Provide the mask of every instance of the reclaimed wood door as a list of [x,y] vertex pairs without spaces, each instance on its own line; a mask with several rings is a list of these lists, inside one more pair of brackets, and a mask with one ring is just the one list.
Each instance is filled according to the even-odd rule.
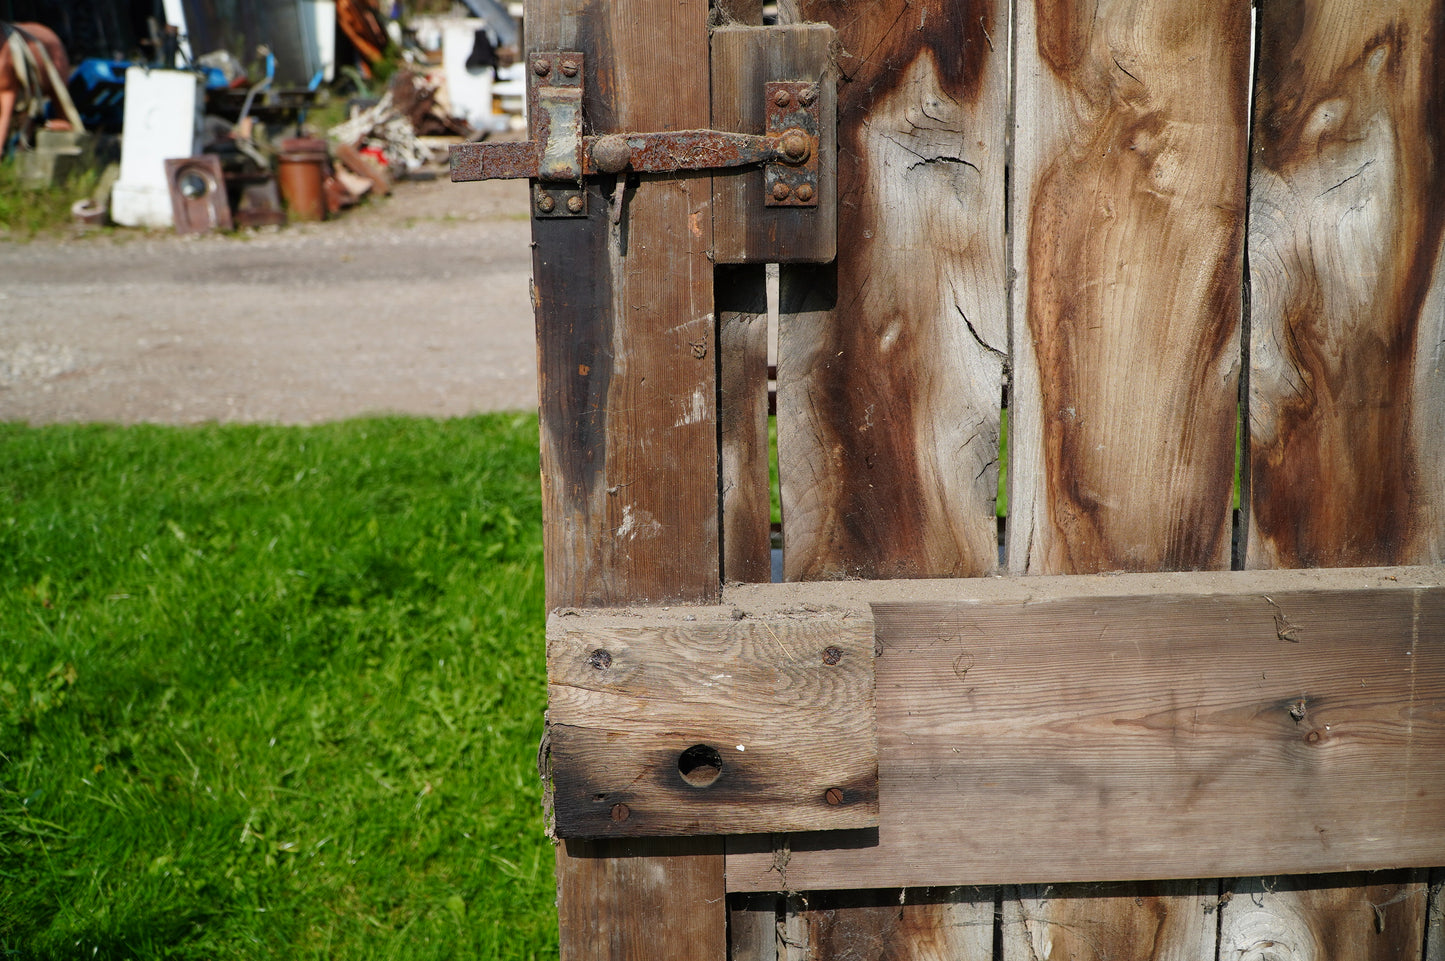
[[[778,0],[528,0],[527,50],[579,50],[586,56],[588,125],[597,133],[708,127],[724,108],[709,98],[709,32],[732,23],[830,23],[837,96],[837,260],[780,266],[776,295],[776,444],[783,580],[946,578],[1441,564],[1445,538],[1445,0],[1219,0]],[[769,581],[768,297],[762,265],[714,266],[712,180],[699,174],[647,174],[590,183],[586,217],[534,220],[548,595],[550,610],[716,603],[727,581]],[[1416,863],[1383,873],[1152,880],[1019,875],[1030,883],[958,886],[970,871],[942,847],[890,834],[888,695],[880,672],[881,825],[872,841],[842,834],[561,841],[557,861],[563,957],[735,961],[938,958],[996,961],[1270,958],[1445,959],[1440,872]],[[1330,708],[1302,696],[1287,707],[1311,749],[1331,744]],[[1284,796],[1275,810],[1241,809],[1240,818],[1293,820],[1301,799]],[[1274,621],[1279,640],[1298,641],[1297,625],[1282,611]]]

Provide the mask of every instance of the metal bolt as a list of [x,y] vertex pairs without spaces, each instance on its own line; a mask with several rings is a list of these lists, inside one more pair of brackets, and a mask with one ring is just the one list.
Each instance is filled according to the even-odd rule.
[[544,58],[538,58],[533,63],[533,70],[536,75],[541,76],[545,76],[550,73],[552,66],[551,60]]
[[555,199],[549,194],[544,193],[539,195],[536,201],[536,206],[538,210],[544,213],[549,213],[553,211],[555,207]]
[[812,186],[806,183],[799,186],[796,191],[796,196],[799,201],[806,203],[812,201],[814,194],[814,190]]
[[794,128],[783,134],[778,143],[778,149],[783,159],[789,163],[798,164],[807,160],[811,152],[811,146],[809,138],[803,131]]
[[838,664],[841,660],[844,652],[838,646],[828,646],[823,652],[823,661],[826,665],[831,666]]
[[611,809],[610,815],[612,821],[620,823],[628,819],[630,815],[630,808],[624,803],[617,803]]
[[572,77],[576,76],[578,69],[578,64],[573,60],[568,59],[561,62],[560,69],[565,76]]
[[783,182],[779,182],[774,185],[772,192],[773,198],[777,201],[785,201],[791,194],[791,190],[788,184]]
[[825,800],[831,806],[837,806],[842,803],[844,796],[842,791],[838,788],[832,787],[825,792]]
[[585,205],[582,196],[578,194],[574,194],[567,199],[567,207],[570,212],[574,214],[581,214]]
[[812,105],[817,97],[817,87],[810,86],[803,89],[799,95],[799,100],[802,105],[806,107]]
[[602,173],[615,174],[625,170],[630,162],[631,149],[625,136],[614,134],[600,137],[591,147],[591,156],[595,165]]
[[779,89],[774,96],[774,102],[777,107],[786,109],[791,106],[792,100],[791,94],[786,89]]

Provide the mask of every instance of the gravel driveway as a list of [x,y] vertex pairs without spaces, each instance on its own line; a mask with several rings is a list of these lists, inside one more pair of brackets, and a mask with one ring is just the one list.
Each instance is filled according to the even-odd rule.
[[530,246],[526,183],[450,184],[442,173],[436,180],[399,183],[392,196],[322,224],[294,225],[277,231],[190,239],[138,231],[0,245],[0,420],[192,423],[203,421],[305,423],[383,412],[449,417],[485,410],[536,408],[534,326],[529,299]]

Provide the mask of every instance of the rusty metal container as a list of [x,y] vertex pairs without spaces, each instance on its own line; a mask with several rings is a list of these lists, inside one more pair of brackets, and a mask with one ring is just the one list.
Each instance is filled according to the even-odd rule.
[[282,194],[292,219],[302,221],[323,221],[326,215],[325,168],[328,158],[325,142],[311,138],[296,138],[282,142],[278,166],[278,178]]

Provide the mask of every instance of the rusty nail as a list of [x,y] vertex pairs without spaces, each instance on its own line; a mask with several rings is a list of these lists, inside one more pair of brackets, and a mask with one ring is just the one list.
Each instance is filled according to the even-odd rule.
[[832,666],[838,664],[842,658],[844,653],[838,646],[828,646],[823,652],[823,662],[827,665]]
[[619,823],[628,819],[630,815],[630,808],[624,803],[616,803],[611,809],[611,820]]
[[541,76],[545,76],[551,71],[552,65],[551,61],[546,58],[538,58],[533,63],[533,70],[536,75]]
[[797,199],[802,202],[810,202],[814,196],[814,191],[811,185],[805,183],[800,185],[797,189],[796,194]]
[[799,101],[804,106],[810,106],[816,100],[817,94],[817,87],[811,86],[803,89],[799,95]]
[[536,206],[541,212],[549,213],[555,209],[555,199],[549,194],[542,193],[537,199]]
[[825,793],[825,800],[831,806],[837,806],[843,802],[843,793],[838,787],[831,787]]
[[790,196],[791,192],[789,185],[783,182],[777,182],[774,187],[772,193],[773,198],[778,201],[786,200]]
[[607,650],[599,648],[591,652],[587,659],[587,663],[596,670],[604,670],[610,667],[612,663],[612,655]]
[[792,98],[790,93],[786,90],[779,90],[775,93],[774,100],[775,105],[780,108],[788,108],[791,104]]
[[578,64],[573,60],[568,59],[561,62],[560,67],[561,72],[568,77],[572,77],[576,75],[578,71]]
[[578,214],[582,212],[584,208],[584,203],[583,198],[579,195],[573,194],[567,201],[567,207],[570,212],[574,214]]

